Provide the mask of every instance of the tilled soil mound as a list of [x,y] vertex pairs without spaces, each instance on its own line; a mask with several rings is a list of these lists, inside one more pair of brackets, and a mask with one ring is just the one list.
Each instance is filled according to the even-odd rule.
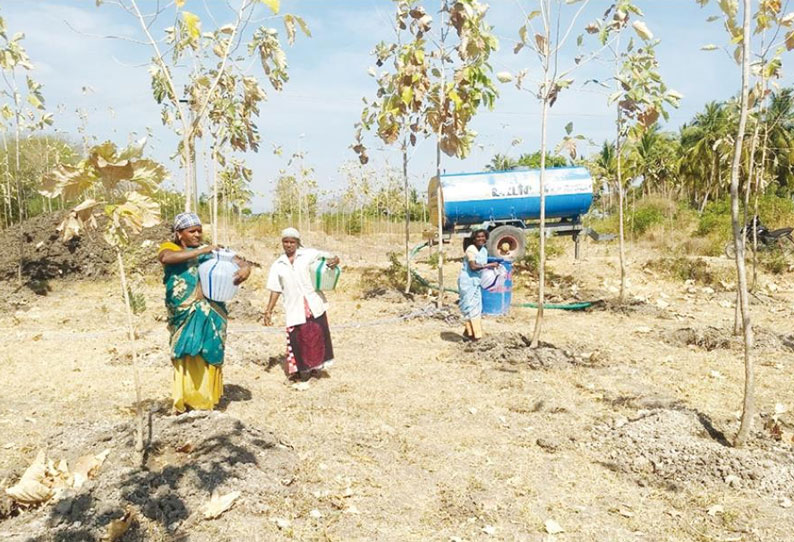
[[[67,490],[57,502],[49,502],[36,509],[18,511],[16,516],[0,522],[0,529],[12,540],[100,541],[107,536],[109,523],[130,511],[135,519],[122,540],[163,540],[188,536],[193,525],[204,520],[203,508],[216,490],[220,496],[239,490],[241,494],[231,509],[214,521],[222,531],[223,525],[267,507],[274,498],[284,499],[295,490],[289,487],[294,479],[291,451],[271,434],[244,425],[240,420],[219,412],[196,411],[180,416],[155,416],[152,421],[153,438],[149,445],[145,468],[138,467],[133,454],[134,422],[86,426],[71,426],[51,438],[50,456],[71,459],[87,453],[97,453],[108,448],[112,451],[93,480],[89,480],[80,490]],[[205,538],[189,536],[191,540]]]
[[708,327],[701,329],[688,327],[669,331],[665,331],[661,333],[662,340],[668,344],[675,346],[696,346],[707,351],[730,348],[732,341],[732,337],[723,330],[715,327]]
[[[707,351],[718,349],[743,348],[742,338],[732,334],[729,329],[710,327],[698,328],[689,327],[660,332],[661,340],[673,346],[694,346]],[[778,350],[783,349],[794,350],[794,345],[786,344],[786,338],[766,329],[755,327],[753,331],[754,337],[754,346],[759,349],[772,350]]]
[[[60,238],[56,229],[66,215],[66,212],[55,212],[38,216],[0,232],[0,245],[5,249],[0,255],[0,282],[16,279],[19,257],[19,243],[22,242],[22,272],[24,281],[29,283],[59,278],[94,278],[108,275],[115,268],[116,260],[115,251],[103,240],[100,220],[99,230],[87,231],[81,236],[65,243]],[[125,257],[144,266],[156,264],[155,245],[170,238],[170,229],[165,223],[148,229],[131,239],[129,248],[125,253]]]
[[689,486],[711,487],[720,485],[753,491],[775,497],[790,497],[794,495],[794,448],[789,444],[774,441],[761,434],[753,436],[752,448],[735,448],[730,446],[724,435],[714,428],[709,420],[696,412],[683,409],[659,409],[645,413],[634,419],[595,427],[589,446],[597,450],[601,464],[613,470],[631,475],[642,485],[653,484],[672,489],[679,489]]
[[580,356],[547,343],[541,342],[537,348],[530,348],[531,338],[517,332],[507,332],[498,334],[488,335],[478,341],[460,343],[456,360],[480,365],[483,361],[499,364],[525,365],[531,369],[545,369],[588,364],[587,356]]

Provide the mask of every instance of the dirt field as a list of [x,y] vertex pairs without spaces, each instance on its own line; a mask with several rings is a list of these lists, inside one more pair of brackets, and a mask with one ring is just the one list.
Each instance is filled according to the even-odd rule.
[[[110,522],[130,510],[134,521],[122,540],[337,540],[784,541],[794,532],[794,444],[792,440],[794,391],[794,275],[762,276],[751,308],[759,339],[756,352],[758,417],[750,444],[740,451],[726,445],[737,429],[743,379],[741,349],[729,332],[733,324],[731,284],[684,283],[645,263],[666,255],[645,247],[631,247],[630,305],[617,307],[617,246],[585,245],[582,261],[574,262],[571,247],[552,261],[551,298],[562,301],[599,299],[607,301],[586,312],[547,311],[542,352],[529,352],[525,340],[532,332],[534,309],[514,308],[509,316],[485,321],[487,340],[475,346],[462,343],[455,309],[436,314],[428,298],[408,300],[388,288],[369,296],[361,276],[378,277],[388,265],[386,238],[342,239],[308,234],[310,244],[340,252],[345,272],[328,309],[338,362],[327,378],[313,379],[305,386],[288,385],[278,363],[284,351],[283,328],[263,329],[255,320],[265,301],[265,271],[256,271],[232,307],[222,409],[173,417],[168,408],[171,377],[160,277],[152,273],[142,284],[148,308],[137,318],[149,448],[145,469],[137,467],[132,450],[134,392],[119,289],[113,280],[51,281],[47,296],[28,296],[0,316],[0,360],[3,370],[3,399],[0,403],[0,484],[12,485],[42,448],[71,464],[81,455],[111,450],[95,478],[53,503],[7,515],[7,500],[0,507],[0,540],[101,540]],[[204,519],[201,510],[214,490],[222,494],[241,492],[232,508],[216,519]],[[267,266],[279,253],[276,241],[236,243],[245,254]],[[517,276],[516,301],[532,301],[534,282]],[[731,271],[728,259],[706,259],[711,269]],[[460,260],[447,263],[446,277],[453,284]]]

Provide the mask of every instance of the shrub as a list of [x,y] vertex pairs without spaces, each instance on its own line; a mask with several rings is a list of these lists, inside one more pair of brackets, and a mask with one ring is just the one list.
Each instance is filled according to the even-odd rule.
[[789,264],[784,252],[778,250],[766,253],[759,253],[759,262],[762,268],[771,273],[777,275],[785,273],[789,270]]
[[[675,220],[682,214],[691,212],[684,206],[679,206],[673,201],[657,196],[650,196],[637,200],[634,204],[628,203],[624,215],[624,226],[626,234],[643,235],[657,225],[663,224],[667,218]],[[599,218],[592,218],[587,221],[589,226],[600,232],[617,234],[619,230],[619,220],[618,209],[615,205],[608,216]]]
[[731,279],[725,271],[713,269],[706,260],[699,258],[692,258],[684,256],[669,258],[661,258],[648,262],[646,266],[655,271],[682,281],[692,280],[697,283],[705,285],[712,285],[717,284],[722,280]]

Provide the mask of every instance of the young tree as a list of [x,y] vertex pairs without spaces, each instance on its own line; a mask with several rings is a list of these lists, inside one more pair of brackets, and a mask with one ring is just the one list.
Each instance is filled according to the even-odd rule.
[[160,206],[154,198],[160,183],[168,176],[165,168],[159,164],[143,157],[144,139],[119,151],[115,145],[109,141],[91,148],[87,157],[74,166],[59,165],[43,178],[41,193],[48,197],[55,197],[63,193],[70,202],[91,194],[97,194],[103,199],[99,200],[89,197],[72,209],[58,228],[64,242],[79,236],[85,228],[97,228],[97,215],[104,215],[104,239],[115,251],[127,319],[128,335],[132,352],[132,360],[136,400],[137,425],[135,446],[136,452],[143,453],[143,417],[140,379],[137,364],[137,350],[132,307],[123,256],[131,235],[139,233],[142,229],[154,226],[160,222]]
[[[17,208],[17,222],[27,219],[26,201],[22,183],[20,146],[23,133],[27,135],[52,123],[52,115],[44,112],[44,99],[41,92],[41,85],[31,78],[29,72],[34,68],[21,42],[25,38],[24,33],[18,32],[9,38],[4,19],[0,16],[0,69],[4,85],[1,89],[0,94],[9,101],[0,105],[0,114],[3,123],[2,130],[3,150],[8,158],[7,132],[13,130],[14,155],[13,166],[9,168],[9,159],[6,160],[6,191],[10,194],[12,177],[15,185]],[[18,282],[22,284],[22,237],[17,242],[18,256],[18,265],[17,276]],[[23,80],[26,91],[21,90]],[[5,123],[10,123],[10,128]]]
[[[620,282],[619,301],[624,303],[627,273],[625,250],[624,205],[625,188],[623,176],[625,142],[631,137],[635,143],[646,135],[660,117],[668,118],[665,103],[677,108],[681,95],[675,91],[667,88],[660,76],[655,51],[659,41],[653,39],[653,35],[645,22],[638,18],[632,22],[632,16],[642,17],[642,13],[632,0],[620,0],[606,11],[603,18],[589,25],[588,30],[599,35],[602,44],[606,44],[610,35],[617,37],[608,48],[613,55],[615,66],[614,82],[615,90],[609,97],[609,103],[617,106],[615,154],[616,166],[616,188],[618,193]],[[621,47],[621,34],[630,25],[644,44],[635,49],[634,38],[628,39],[625,49]]]
[[[244,36],[247,24],[254,19],[255,8],[264,3],[276,17],[280,6],[279,0],[240,0],[236,8],[227,4],[233,12],[232,21],[208,32],[202,30],[202,20],[198,15],[183,9],[187,0],[176,0],[174,4],[160,6],[151,14],[143,14],[138,0],[113,0],[114,4],[133,16],[139,24],[145,39],[141,42],[149,46],[153,53],[150,71],[153,96],[157,103],[162,105],[162,120],[165,125],[173,128],[180,139],[178,150],[185,172],[185,210],[193,209],[197,200],[195,152],[196,139],[203,136],[203,128],[208,123],[220,144],[214,147],[217,155],[224,143],[237,150],[257,150],[259,138],[255,121],[260,105],[268,97],[255,77],[248,75],[235,55],[245,39],[247,54],[258,56],[264,72],[274,90],[279,91],[288,79],[286,56],[282,48],[277,30],[263,25],[255,29],[250,36]],[[172,5],[176,7],[174,25],[165,29],[165,41],[171,51],[165,51],[152,33],[154,22]],[[310,37],[309,28],[299,16],[281,15],[289,43],[293,43],[297,28]]]
[[[744,348],[745,379],[742,415],[739,429],[734,441],[735,446],[741,446],[746,440],[751,428],[754,414],[754,366],[752,354],[753,344],[753,333],[750,316],[744,246],[742,238],[740,219],[740,198],[739,189],[744,140],[749,113],[752,59],[752,45],[751,22],[755,19],[761,31],[772,26],[790,28],[779,42],[769,45],[772,50],[794,49],[794,17],[783,13],[780,0],[760,0],[757,11],[753,12],[751,0],[742,0],[740,9],[738,0],[720,0],[719,5],[724,23],[732,43],[736,44],[733,57],[741,67],[741,85],[738,129],[735,137],[730,177],[731,215],[737,275],[738,304],[741,314]],[[708,5],[709,0],[695,0],[702,6]],[[780,70],[781,61],[777,60],[773,69]],[[739,25],[738,18],[741,12],[742,21]],[[717,46],[705,46],[707,50]],[[752,182],[748,176],[744,182]]]
[[409,147],[416,146],[419,136],[427,137],[427,127],[423,117],[426,97],[430,87],[430,60],[428,56],[425,35],[431,28],[432,18],[421,6],[412,7],[416,2],[404,0],[397,0],[395,19],[392,23],[395,39],[394,43],[379,42],[372,52],[379,68],[391,63],[391,71],[383,70],[379,76],[375,68],[371,68],[370,73],[378,83],[377,98],[371,102],[364,98],[365,107],[360,122],[356,124],[355,143],[351,148],[358,153],[361,164],[367,164],[369,160],[366,148],[362,142],[362,130],[376,130],[376,134],[384,143],[399,146],[402,156],[402,176],[406,211],[405,222],[405,259],[407,272],[406,283],[406,292],[410,291],[411,275],[409,247],[410,239],[410,217],[408,211],[408,181]]
[[[540,197],[540,225],[538,307],[531,347],[538,347],[542,326],[545,295],[545,266],[546,262],[545,247],[546,162],[548,146],[547,131],[549,110],[556,102],[561,91],[568,88],[573,84],[572,73],[597,55],[599,51],[578,54],[574,60],[574,65],[568,68],[561,67],[559,62],[560,52],[564,50],[584,10],[589,4],[591,0],[536,0],[537,10],[525,11],[524,23],[518,30],[519,39],[514,49],[515,54],[526,48],[540,64],[541,79],[537,88],[532,90],[526,89],[522,83],[529,72],[525,69],[515,76],[517,89],[528,90],[541,102],[541,125],[539,193]],[[562,19],[567,6],[575,4],[573,14],[564,25]],[[534,19],[539,17],[542,27],[539,31],[534,28]],[[506,72],[500,79],[507,82],[514,78]],[[581,47],[584,39],[580,35],[577,39],[577,47]],[[607,27],[604,33],[607,38],[611,29]]]
[[[378,98],[365,108],[354,148],[364,163],[367,159],[366,148],[361,141],[360,129],[368,130],[377,125],[377,135],[388,145],[402,140],[404,146],[416,144],[418,136],[436,135],[436,206],[439,248],[439,306],[443,301],[443,215],[441,191],[441,153],[462,158],[468,155],[476,134],[468,126],[480,106],[491,107],[497,95],[491,77],[490,55],[499,45],[485,19],[488,7],[477,0],[440,0],[440,22],[434,26],[432,18],[418,0],[403,0],[398,3],[396,26],[401,29],[409,29],[412,39],[408,44],[380,44],[375,51],[380,66],[391,59],[395,71],[379,77]],[[404,182],[407,186],[407,164],[404,154],[403,170]],[[451,36],[458,38],[454,43],[450,42]]]

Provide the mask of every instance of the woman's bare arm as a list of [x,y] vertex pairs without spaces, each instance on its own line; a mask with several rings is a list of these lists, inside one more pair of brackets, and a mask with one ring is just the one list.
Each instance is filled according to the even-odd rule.
[[194,250],[182,250],[178,251],[166,249],[160,252],[158,256],[159,262],[164,265],[170,265],[183,263],[198,257],[200,255],[209,253],[216,249],[217,247],[213,245],[207,245],[207,246]]

